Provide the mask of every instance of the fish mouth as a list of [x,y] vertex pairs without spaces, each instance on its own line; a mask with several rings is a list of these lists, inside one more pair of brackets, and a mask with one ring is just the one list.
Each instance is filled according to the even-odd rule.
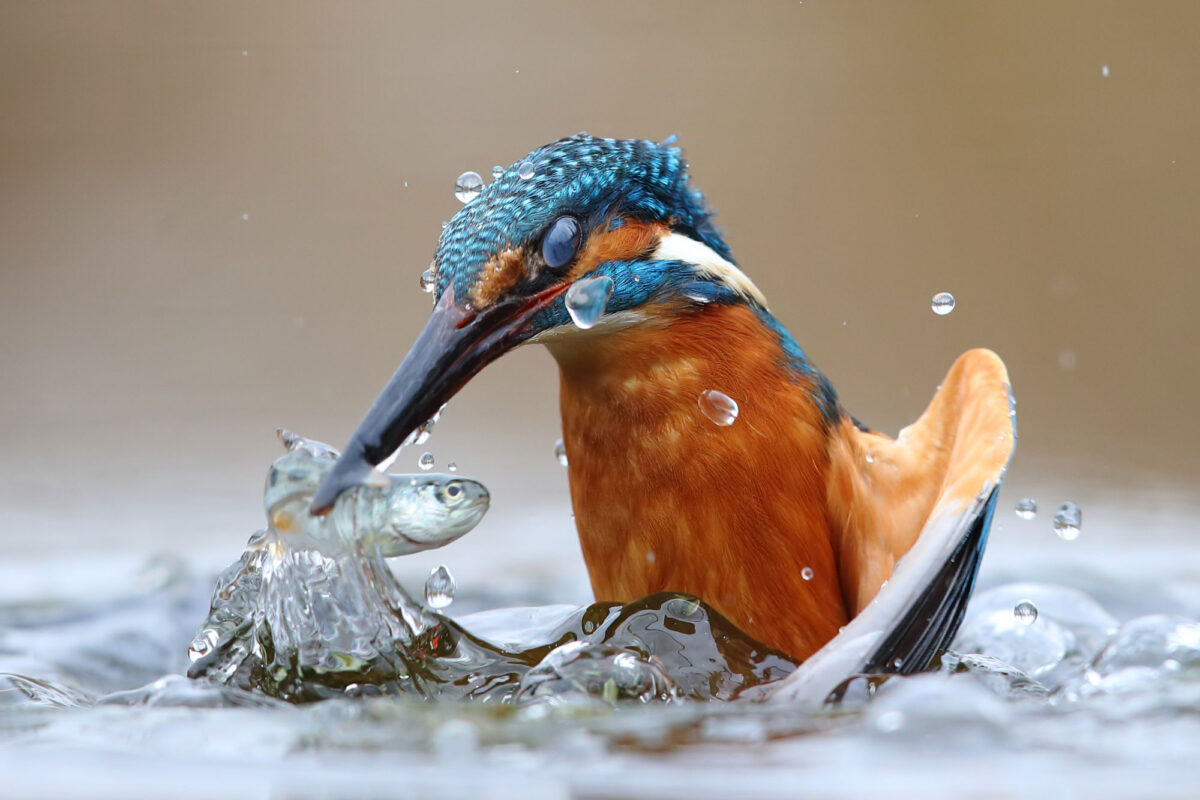
[[397,370],[372,405],[315,495],[309,511],[314,514],[326,514],[341,493],[361,483],[376,466],[397,450],[417,427],[433,417],[449,399],[485,366],[534,335],[531,319],[566,290],[570,284],[558,284],[532,295],[507,298],[481,310],[460,306],[455,300],[453,284],[445,290],[423,330]]

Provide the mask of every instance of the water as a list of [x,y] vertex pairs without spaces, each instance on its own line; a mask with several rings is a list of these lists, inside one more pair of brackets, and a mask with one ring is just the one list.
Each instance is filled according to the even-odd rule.
[[802,568],[801,573],[802,580],[809,581],[814,577],[814,570],[810,567],[807,566]]
[[954,310],[956,303],[955,297],[950,292],[939,292],[932,297],[931,304],[931,309],[936,315],[943,316],[950,314]]
[[1015,504],[1015,512],[1018,517],[1025,520],[1031,520],[1035,518],[1037,514],[1037,505],[1035,500],[1031,498],[1024,498]]
[[[1149,595],[1141,584],[1097,580],[1105,605],[1082,591],[1049,583],[1003,582],[979,590],[939,671],[911,677],[850,676],[837,707],[802,708],[770,700],[771,686],[797,668],[795,662],[751,639],[697,598],[665,593],[629,603],[480,610],[479,585],[455,592],[466,611],[453,618],[414,601],[382,556],[451,543],[480,520],[487,490],[465,477],[426,474],[378,478],[341,498],[327,519],[298,516],[335,453],[329,448],[284,432],[288,451],[271,469],[263,498],[269,524],[216,582],[186,562],[159,559],[71,602],[0,604],[0,767],[17,782],[37,776],[28,794],[81,796],[80,789],[54,791],[63,773],[51,759],[70,751],[73,775],[88,774],[88,788],[125,781],[132,769],[155,795],[209,791],[213,770],[243,788],[265,784],[288,796],[376,796],[402,786],[435,788],[439,796],[468,796],[483,781],[515,782],[527,795],[728,796],[757,787],[761,796],[784,797],[801,785],[831,796],[862,796],[883,781],[898,795],[960,796],[986,780],[992,785],[1071,794],[1060,774],[1091,781],[1088,794],[1121,796],[1194,774],[1194,748],[1200,741],[1200,583],[1171,582],[1172,592]],[[1038,609],[1030,622],[1018,610],[1025,602]]]
[[454,188],[454,194],[457,199],[464,204],[468,203],[478,197],[482,192],[484,185],[482,177],[477,173],[473,171],[468,171],[463,173],[457,178]]
[[573,322],[578,328],[586,330],[592,328],[604,313],[608,302],[613,292],[614,284],[610,277],[602,275],[596,277],[579,279],[567,290],[564,302]]
[[526,161],[520,164],[518,168],[518,176],[523,180],[527,180],[533,177],[536,171],[535,165],[532,162]]
[[426,293],[431,293],[435,290],[437,281],[437,275],[436,266],[432,264],[420,274],[419,283],[421,290]]
[[423,452],[418,459],[418,465],[420,469],[427,471],[432,469],[435,462],[435,458],[431,452]]
[[426,603],[432,608],[439,609],[445,608],[452,603],[456,589],[455,580],[445,565],[440,565],[432,570],[424,585],[424,595]]
[[731,426],[737,419],[739,412],[739,407],[736,401],[727,395],[719,391],[710,389],[702,392],[698,398],[698,406],[707,418],[717,425],[723,427]]
[[504,172],[504,167],[500,165],[496,165],[491,168],[491,173],[493,180],[500,178]]
[[568,458],[564,442],[561,438],[556,441],[554,448],[554,455],[559,464],[563,467],[568,467]]
[[1065,541],[1073,541],[1079,537],[1081,530],[1081,508],[1076,504],[1069,501],[1060,506],[1053,519],[1053,527],[1057,535]]
[[1030,625],[1036,621],[1038,616],[1038,611],[1036,606],[1031,602],[1027,600],[1023,600],[1016,605],[1013,612],[1016,619],[1023,624]]

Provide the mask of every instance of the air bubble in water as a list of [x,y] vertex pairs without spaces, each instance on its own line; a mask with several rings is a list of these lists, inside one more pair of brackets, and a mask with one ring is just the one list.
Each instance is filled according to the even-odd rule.
[[597,277],[577,279],[565,295],[565,305],[575,325],[584,330],[592,328],[605,312],[606,306],[613,292],[614,284],[610,277],[602,275]]
[[1054,530],[1060,538],[1066,541],[1072,541],[1079,537],[1081,525],[1081,509],[1077,504],[1068,501],[1061,506],[1054,516],[1053,523]]
[[504,171],[504,166],[497,165],[492,167],[491,172],[493,179],[497,179],[501,177]]
[[707,418],[719,426],[726,427],[732,425],[738,416],[739,410],[737,402],[720,391],[710,389],[701,393],[698,399],[698,405]]
[[1031,498],[1023,498],[1015,504],[1015,514],[1022,519],[1031,520],[1035,518],[1037,513],[1037,505],[1035,500]]
[[520,164],[518,168],[518,175],[523,180],[527,180],[533,177],[535,173],[535,165],[529,161],[525,161]]
[[556,441],[554,449],[555,456],[559,464],[564,467],[568,466],[568,459],[564,442],[561,438]]
[[422,291],[426,293],[432,293],[436,286],[437,278],[437,274],[435,265],[431,264],[426,270],[421,273],[419,284]]
[[931,303],[931,308],[934,313],[940,316],[946,315],[952,312],[955,307],[956,301],[953,295],[948,292],[939,292],[933,296]]
[[473,171],[468,171],[461,174],[456,181],[454,189],[455,197],[462,203],[468,203],[478,197],[482,191],[484,185],[481,176],[477,173]]
[[429,471],[434,465],[434,457],[432,453],[428,452],[424,452],[418,459],[418,465],[422,470]]
[[1023,600],[1014,607],[1013,613],[1016,620],[1026,625],[1031,625],[1038,619],[1038,609],[1030,600]]
[[806,581],[810,581],[814,576],[814,570],[810,567],[807,566],[801,569],[801,577]]
[[443,608],[448,606],[452,603],[456,589],[456,584],[451,574],[445,565],[440,565],[430,572],[425,584],[424,595],[426,602],[431,608]]

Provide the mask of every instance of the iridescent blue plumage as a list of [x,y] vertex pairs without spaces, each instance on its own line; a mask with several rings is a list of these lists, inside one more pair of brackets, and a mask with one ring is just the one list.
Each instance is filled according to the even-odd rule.
[[436,260],[438,270],[437,297],[452,283],[457,297],[465,297],[487,261],[506,248],[530,247],[539,240],[547,226],[560,215],[571,214],[585,221],[585,230],[603,222],[606,216],[669,222],[673,229],[690,233],[727,259],[730,250],[714,227],[702,196],[690,188],[686,163],[680,149],[645,140],[616,140],[579,134],[540,147],[508,168],[453,217],[439,241]]

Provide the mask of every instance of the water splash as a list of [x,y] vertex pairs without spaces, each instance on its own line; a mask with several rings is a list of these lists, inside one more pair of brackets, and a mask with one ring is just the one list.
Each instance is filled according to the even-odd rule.
[[419,284],[421,289],[424,293],[431,293],[435,290],[437,282],[437,274],[436,265],[432,264],[420,274]]
[[564,301],[570,317],[576,326],[585,330],[592,328],[603,314],[614,289],[614,282],[609,276],[601,276],[579,279],[567,290]]
[[[338,455],[330,447],[281,431],[288,453],[272,465],[263,499],[270,525],[252,537],[242,557],[220,576],[208,618],[192,642],[190,677],[297,702],[372,693],[510,701],[524,690],[535,704],[657,702],[682,697],[725,700],[784,677],[797,666],[791,659],[750,638],[696,598],[674,594],[653,595],[630,604],[602,603],[573,610],[548,627],[530,629],[528,612],[518,609],[464,617],[466,628],[413,601],[388,568],[383,558],[443,546],[471,529],[487,508],[487,490],[472,480],[448,475],[374,475],[341,496],[329,514],[317,518],[306,513],[312,496]],[[595,658],[553,660],[523,685],[521,680],[555,648],[573,640],[604,647]],[[428,605],[444,605],[454,593],[452,576],[442,567],[429,576]]]
[[955,309],[956,301],[954,296],[948,292],[939,292],[932,297],[931,304],[931,309],[936,315],[943,316],[950,314]]
[[1073,502],[1067,501],[1059,508],[1053,519],[1053,527],[1057,535],[1065,541],[1074,541],[1081,533],[1081,508]]
[[731,426],[736,420],[739,414],[739,407],[736,401],[727,395],[719,391],[710,389],[702,392],[698,399],[698,405],[700,409],[708,419],[718,426],[725,427]]
[[431,607],[437,609],[448,607],[453,601],[457,586],[453,577],[445,565],[440,565],[432,570],[425,583],[424,590],[425,601]]
[[457,178],[454,188],[454,196],[461,202],[465,204],[470,202],[478,197],[482,192],[484,184],[483,180],[479,174],[473,171],[466,171]]

